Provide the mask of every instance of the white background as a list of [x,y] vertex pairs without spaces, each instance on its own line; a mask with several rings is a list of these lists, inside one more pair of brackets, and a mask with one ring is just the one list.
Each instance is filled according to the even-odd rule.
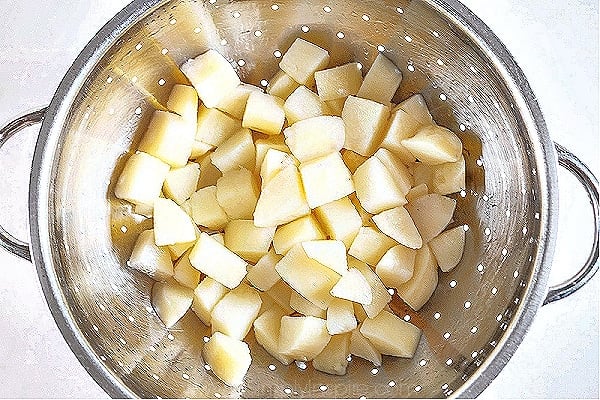
[[[469,0],[464,2],[499,36],[523,69],[541,105],[552,138],[574,152],[599,176],[598,93],[598,2],[594,0],[493,0]],[[12,117],[34,107],[48,104],[60,80],[76,56],[96,31],[128,2],[123,0],[0,0],[0,12],[3,22],[0,26],[0,121],[6,122]],[[56,327],[43,297],[34,267],[0,249],[0,397],[106,397],[74,357]],[[595,398],[599,397],[598,280],[597,275],[588,285],[571,297],[540,309],[528,334],[507,366],[483,394],[484,397]],[[581,189],[567,173],[561,172],[560,229],[551,279],[555,283],[569,276],[586,257],[593,231],[589,222],[591,213]],[[0,221],[19,237],[26,239],[27,188],[30,158],[37,131],[34,127],[10,142],[0,153]]]

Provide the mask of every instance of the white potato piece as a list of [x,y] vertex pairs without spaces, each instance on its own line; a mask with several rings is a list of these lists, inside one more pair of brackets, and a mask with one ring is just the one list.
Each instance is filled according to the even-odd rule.
[[130,202],[137,205],[152,207],[155,199],[159,197],[165,179],[168,173],[170,168],[168,164],[155,157],[143,152],[138,152],[129,157],[117,181],[114,192],[116,197]]
[[195,227],[191,219],[185,211],[173,201],[169,199],[157,198],[154,203],[153,220],[154,218],[154,231],[155,241],[158,246],[172,245],[178,243],[187,243],[196,239],[196,232]]
[[225,172],[217,181],[216,185],[217,189],[216,196],[218,202],[230,219],[252,219],[259,196],[259,188],[257,183],[251,172],[243,167]]
[[325,103],[320,99],[318,95],[306,87],[304,86],[300,86],[287,97],[283,106],[288,124],[293,124],[299,121],[319,116],[326,115],[329,113],[329,109]]
[[391,300],[391,296],[379,277],[377,275],[368,265],[352,258],[349,258],[349,265],[351,268],[355,268],[361,272],[371,287],[372,301],[370,304],[363,304],[362,307],[369,318],[373,318],[381,312],[388,304]]
[[280,70],[270,79],[267,87],[266,92],[274,96],[276,96],[284,100],[286,100],[293,91],[297,89],[301,85],[288,75],[284,71]]
[[444,195],[455,193],[460,191],[466,188],[466,178],[465,161],[462,155],[459,160],[455,162],[445,163],[433,166],[430,166],[431,171],[431,177],[428,185],[431,189],[432,192]]
[[184,286],[194,289],[198,286],[200,279],[201,275],[199,271],[192,266],[189,260],[189,253],[186,253],[176,262],[173,268],[174,270],[173,278],[179,283]]
[[359,214],[348,197],[342,198],[315,208],[314,213],[324,230],[332,239],[342,241],[347,249],[350,247],[362,225],[362,221]]
[[438,284],[438,274],[436,261],[428,245],[424,245],[421,249],[417,250],[414,267],[413,275],[411,279],[397,288],[397,293],[413,310],[418,311],[430,298]]
[[331,295],[337,298],[344,299],[359,303],[364,305],[368,305],[372,303],[373,299],[371,288],[369,283],[359,270],[355,268],[349,268],[347,272],[343,274],[334,287],[330,291]]
[[230,337],[220,332],[215,332],[207,343],[203,347],[202,354],[205,362],[209,365],[211,370],[221,381],[230,386],[236,386],[241,385],[246,374],[251,364],[252,360],[249,347],[245,342]]
[[280,133],[283,127],[285,120],[284,104],[283,100],[275,96],[256,91],[249,95],[246,105],[246,107],[242,121],[242,126],[254,130],[270,135],[276,135]]
[[346,248],[343,242],[338,240],[311,240],[309,241],[302,241],[302,246],[307,256],[323,265],[328,267],[341,275],[345,274],[348,270],[346,252]]
[[364,337],[360,331],[360,326],[351,332],[349,348],[349,352],[353,355],[364,359],[371,362],[375,366],[382,366],[382,360],[381,353],[371,344],[369,340]]
[[413,178],[408,169],[398,157],[388,150],[384,148],[380,148],[375,152],[374,157],[378,158],[386,167],[388,170],[400,192],[404,195],[410,190],[413,185]]
[[314,240],[325,239],[325,235],[314,216],[310,214],[278,227],[277,226],[273,239],[273,248],[277,254],[285,254],[292,247],[296,244],[301,242]]
[[183,316],[191,306],[193,298],[193,290],[187,287],[183,286],[172,280],[164,282],[155,282],[152,288],[151,302],[154,309],[163,323],[168,329],[174,326]]
[[376,157],[372,156],[356,169],[353,175],[353,180],[356,191],[356,195],[362,207],[371,214],[376,214],[389,209],[406,204],[406,200],[402,191],[397,185],[392,175],[387,167]]
[[443,231],[451,220],[456,206],[456,200],[434,193],[419,197],[406,205],[406,209],[409,213],[422,238],[424,244],[426,243]]
[[220,145],[231,136],[239,131],[242,127],[240,120],[236,119],[221,111],[215,108],[208,108],[204,105],[200,105],[198,110],[197,119],[197,127],[195,136],[195,140],[200,141],[209,145],[216,146]]
[[207,153],[200,161],[200,177],[198,181],[197,189],[199,189],[210,186],[215,186],[217,181],[222,175],[221,171],[211,162],[211,153]]
[[381,53],[379,53],[364,78],[357,95],[359,97],[372,100],[382,104],[389,104],[397,90],[402,80],[402,74],[398,67]]
[[389,249],[383,256],[376,266],[375,271],[383,283],[388,287],[396,288],[409,280],[413,275],[416,250],[401,245],[397,245]]
[[170,198],[179,205],[181,205],[196,191],[198,180],[200,176],[200,166],[196,163],[189,163],[185,166],[180,168],[174,168],[170,170],[165,179],[163,186],[163,191],[166,197]]
[[417,159],[425,164],[432,165],[436,165],[448,162],[455,162],[460,159],[462,152],[462,142],[453,132],[444,127],[431,125],[423,127],[412,137],[401,141],[401,144],[409,150],[413,155]]
[[281,324],[281,318],[286,314],[280,307],[274,306],[258,316],[253,324],[255,337],[257,342],[272,356],[285,365],[291,364],[294,358],[280,353],[278,349],[279,345],[280,330]]
[[193,193],[187,203],[191,209],[191,216],[195,224],[203,226],[210,229],[219,230],[223,228],[229,220],[228,216],[219,204],[217,200],[217,186],[208,186]]
[[181,70],[188,78],[196,90],[200,98],[205,105],[210,108],[216,107],[222,99],[230,95],[241,82],[236,72],[230,63],[216,50],[211,49],[193,59],[188,60],[181,66]]
[[413,201],[418,198],[428,194],[429,193],[429,189],[427,185],[428,184],[422,183],[415,186],[406,194],[406,198],[409,203]]
[[[331,303],[327,309],[326,315],[327,325],[327,329],[330,335],[335,335],[350,332],[357,327],[357,322],[354,313],[354,307],[352,302],[346,299],[336,298]],[[368,288],[369,292],[370,288]]]
[[211,325],[211,313],[216,304],[229,292],[229,289],[217,281],[207,275],[194,290],[194,297],[192,305],[192,309],[206,327]]
[[283,256],[276,254],[272,247],[266,254],[261,257],[255,265],[248,268],[248,272],[246,278],[253,286],[262,291],[265,291],[270,289],[281,279],[274,266],[280,261]]
[[301,38],[297,38],[283,56],[278,66],[295,81],[301,84],[309,86],[314,82],[314,73],[325,68],[328,64],[330,59],[328,51],[320,47]]
[[222,99],[216,107],[222,111],[240,120],[242,119],[245,111],[247,101],[250,94],[255,91],[262,93],[262,89],[256,86],[244,83],[241,83],[227,96]]
[[[168,245],[167,247],[171,256],[172,260],[176,260],[180,258],[184,253],[190,249],[195,245],[196,241],[200,234],[200,231],[197,226],[194,226],[196,237],[193,241],[181,243],[177,243],[172,245]],[[182,208],[186,213],[190,214],[190,211],[185,208],[185,202]]]
[[353,181],[350,172],[344,163],[339,153],[335,152],[323,157],[317,158],[307,162],[301,162],[299,168],[308,204],[311,209],[312,209],[339,199],[348,195],[355,191]]
[[198,100],[198,95],[196,91],[192,86],[177,84],[172,87],[172,89],[166,104],[168,109],[184,118],[187,121],[195,125],[197,121],[197,113],[199,101]]
[[275,227],[256,227],[252,220],[232,220],[227,223],[224,230],[224,242],[226,247],[247,261],[253,263],[255,263],[269,251],[275,232]]
[[154,239],[154,229],[142,231],[136,241],[131,255],[127,263],[128,266],[145,274],[156,280],[165,280],[172,276],[174,272],[171,258],[167,249],[156,245]]
[[465,242],[465,231],[463,226],[458,226],[441,233],[429,242],[431,250],[435,257],[440,268],[443,272],[447,272],[453,269],[460,261],[464,252]]
[[253,288],[246,284],[241,284],[223,296],[221,300],[216,304],[211,312],[211,327],[212,333],[221,332],[236,339],[242,340],[248,333],[261,308],[262,301],[257,291]]
[[313,303],[306,299],[295,291],[292,291],[290,297],[290,307],[297,312],[306,316],[312,316],[325,319],[326,317],[326,311],[313,304]]
[[186,165],[191,153],[195,133],[192,125],[177,114],[157,110],[155,111],[138,147],[139,151],[146,153],[158,158],[173,167],[182,167]]
[[[422,239],[408,211],[403,206],[399,206],[382,212],[372,217],[374,222],[381,232],[387,235],[399,243],[413,249],[416,249],[421,247],[423,243]],[[429,212],[436,212],[433,210],[429,210]]]
[[378,147],[383,139],[385,132],[385,128],[390,115],[390,107],[367,99],[353,96],[349,96],[346,100],[342,113],[342,118],[345,124],[346,130],[345,148],[367,157],[372,155]]
[[294,313],[294,310],[290,306],[290,302],[291,296],[294,291],[286,282],[281,279],[273,285],[270,289],[264,292],[264,294],[285,311],[286,315]]
[[286,167],[290,165],[299,166],[299,161],[295,157],[288,153],[271,148],[267,152],[264,157],[262,165],[260,169],[261,183],[261,187],[264,188],[269,181]]
[[301,162],[309,161],[341,150],[344,144],[345,138],[345,128],[343,120],[339,117],[331,116],[316,116],[295,123],[284,130],[285,142],[294,156]]
[[372,218],[373,214],[369,213],[364,209],[355,193],[353,193],[348,197],[352,204],[355,208],[359,215],[361,219],[362,226],[376,227],[374,223],[372,222]]
[[350,95],[357,95],[363,81],[361,70],[358,63],[354,62],[331,68],[315,72],[314,76],[319,97],[324,101],[334,100],[347,97]]
[[362,305],[357,303],[353,303],[354,313],[357,320],[360,323],[366,319],[368,317]]
[[215,146],[204,143],[195,139],[192,145],[192,150],[190,155],[190,159],[192,160],[196,160],[200,158],[215,148]]
[[255,170],[254,170],[256,174],[259,174],[263,163],[264,158],[268,150],[272,148],[289,154],[291,152],[285,143],[284,138],[280,135],[273,135],[265,138],[260,138],[255,140],[256,157]]
[[342,149],[341,153],[343,161],[351,172],[354,173],[358,167],[364,163],[368,158],[352,151],[347,149]]
[[398,244],[396,241],[372,227],[361,227],[351,246],[348,251],[348,254],[370,265],[375,266],[380,260],[383,255],[392,247]]
[[343,98],[339,98],[334,100],[328,100],[324,101],[328,108],[330,113],[330,115],[337,116],[341,117],[346,98],[344,96]]
[[310,361],[322,351],[329,342],[331,337],[328,333],[326,327],[326,320],[310,316],[295,317],[283,316],[281,319],[281,324],[278,348],[279,352],[292,357],[297,360]]
[[252,172],[255,166],[255,147],[252,138],[251,130],[243,128],[239,131],[224,141],[211,155],[211,162],[223,173],[240,167],[244,167]]
[[316,370],[330,374],[337,375],[345,375],[348,363],[350,334],[340,334],[332,336],[329,342],[325,347],[312,361],[312,365]]
[[415,326],[391,313],[384,310],[374,318],[370,318],[364,321],[360,328],[360,333],[371,342],[380,353],[400,357],[411,358],[413,357],[419,343],[421,335],[421,330]]

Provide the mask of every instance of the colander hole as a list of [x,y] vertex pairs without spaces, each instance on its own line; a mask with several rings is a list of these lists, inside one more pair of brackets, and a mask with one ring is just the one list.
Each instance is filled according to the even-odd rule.
[[471,355],[473,359],[477,358],[478,354],[477,350],[476,352],[475,350]]
[[156,352],[156,348],[154,346],[150,346],[149,349],[151,352]]
[[436,61],[439,66],[443,66],[444,64],[443,60],[439,59],[436,60],[438,61]]
[[228,41],[226,39],[222,39],[220,42],[222,46],[223,45],[224,46],[228,44]]
[[106,81],[109,85],[111,83],[113,82],[113,78],[110,76],[109,76]]
[[396,10],[398,13],[403,14],[404,12],[404,11],[401,7],[397,7]]
[[353,361],[352,360],[352,355],[350,355],[352,354],[348,355],[347,360],[349,362]]
[[419,364],[420,366],[424,366],[428,363],[427,362],[425,359],[421,359],[423,360],[420,360]]
[[477,267],[477,269],[481,274],[484,271],[485,267],[481,264],[480,263]]
[[128,316],[128,320],[132,323],[136,322],[135,321],[134,317],[132,316]]
[[451,364],[452,366],[453,360],[450,358],[446,360],[446,365],[450,366]]
[[465,198],[467,193],[466,192],[464,189],[460,191],[460,196],[463,198]]
[[461,123],[459,126],[459,128],[462,132],[466,131],[466,127],[465,125]]
[[298,369],[303,371],[307,369],[307,364],[303,361],[296,361],[295,363]]
[[434,319],[439,320],[441,316],[442,315],[438,312],[437,312],[435,313],[434,314]]
[[466,301],[464,304],[464,308],[467,309],[469,309],[471,307],[471,303],[470,301]]
[[487,237],[488,236],[491,234],[491,231],[489,227],[487,227],[486,229],[485,227],[484,233]]
[[379,371],[377,368],[373,368],[371,371],[372,376],[373,375],[376,375]]
[[183,372],[182,377],[184,380],[189,380],[190,378],[190,376],[188,374],[184,373]]
[[362,17],[363,20],[365,21],[369,21],[370,19],[370,18],[367,14],[363,14]]
[[106,307],[101,303],[99,303],[98,306],[100,309],[100,310],[105,311],[106,309]]
[[342,39],[346,36],[345,35],[344,33],[340,31],[341,32],[337,32],[336,36],[340,39]]
[[119,338],[119,342],[124,345],[128,344],[127,343],[125,339],[121,338]]
[[496,318],[496,319],[499,323],[502,319],[502,314],[498,314]]
[[165,79],[161,78],[158,82],[159,85],[161,86],[165,85],[166,82]]
[[472,70],[470,71],[474,73],[478,73],[477,69],[473,66],[469,66],[471,67],[468,69]]
[[463,226],[463,230],[466,232],[469,231],[470,228],[468,224],[464,224]]
[[214,393],[215,398],[221,398],[221,394],[217,392]]
[[161,54],[166,55],[168,53],[168,49],[164,48],[161,50]]
[[388,385],[391,387],[394,387],[396,384],[396,382],[392,380],[393,381],[389,381]]
[[440,34],[436,31],[432,31],[432,35],[437,38],[441,37],[440,36]]
[[467,98],[470,103],[474,103],[474,97],[471,95],[469,95],[468,98]]
[[207,343],[209,342],[210,338],[206,336],[204,336],[203,339],[204,342]]
[[292,393],[292,390],[289,388],[284,388],[284,390],[283,390],[285,394],[289,394],[288,395]]
[[418,385],[414,387],[414,391],[416,392],[420,392],[422,390],[422,386]]
[[404,39],[406,40],[406,42],[410,43],[412,42],[412,38],[408,35],[406,35]]
[[100,359],[103,361],[107,361],[107,359],[104,355],[100,355]]
[[158,375],[156,374],[152,374],[152,377],[156,380],[158,381],[160,379]]
[[324,7],[323,8],[324,12],[329,13],[332,11],[331,7],[327,6],[326,6]]
[[172,341],[174,340],[174,336],[172,334],[168,334],[167,338]]
[[497,344],[496,340],[494,340],[490,342],[490,345],[493,347],[495,347]]
[[477,326],[473,326],[470,331],[471,331],[472,334],[474,334],[478,331],[478,327]]
[[452,288],[456,287],[457,283],[457,281],[456,280],[452,280],[449,282],[449,286]]
[[98,326],[97,326],[94,324],[93,323],[92,327],[94,331],[98,332],[99,330]]
[[178,21],[174,18],[169,21],[169,22],[171,25],[175,25],[177,22]]
[[448,389],[448,384],[446,383],[444,383],[441,387],[442,390],[444,390]]
[[483,161],[481,159],[477,159],[476,162],[477,165],[481,167],[482,165],[483,167]]
[[135,49],[139,51],[139,49],[140,51],[142,47],[142,43],[138,43],[135,47]]
[[270,371],[274,371],[276,370],[276,366],[274,364],[270,364],[268,367],[268,368]]
[[382,45],[378,45],[377,48],[379,52],[383,52],[385,51],[385,47]]
[[236,11],[235,10],[232,14],[233,17],[237,19],[238,17],[239,19],[241,15],[240,12]]
[[513,274],[513,277],[516,278],[518,277],[519,273],[518,269],[517,271],[516,269]]
[[258,30],[257,29],[254,33],[255,36],[257,37],[261,37],[262,35],[262,31]]
[[200,27],[196,27],[195,29],[194,27],[194,33],[198,34],[199,33],[201,32],[201,28]]
[[507,256],[508,252],[509,251],[505,248],[503,248],[501,252],[502,256]]
[[520,298],[516,297],[513,302],[514,302],[515,306],[516,305],[520,302]]
[[131,80],[132,83],[136,83],[138,81],[138,77],[137,76],[133,76],[131,79]]
[[241,67],[242,67],[246,64],[245,60],[241,59],[237,61],[237,64]]
[[319,388],[320,390],[324,392],[327,391],[328,387],[325,385],[321,385]]
[[276,58],[280,58],[282,55],[282,54],[279,50],[275,50],[273,54]]
[[268,85],[268,81],[266,79],[262,79],[260,82],[261,86],[266,87]]
[[442,92],[439,96],[439,97],[442,101],[446,101],[447,100],[447,96],[443,93]]
[[393,296],[395,292],[396,291],[392,288],[389,288],[387,289],[389,294]]
[[357,64],[357,68],[360,70],[362,70],[363,66],[362,64],[358,62]]
[[522,231],[523,235],[526,235],[528,230],[527,231],[527,227],[523,227]]
[[488,201],[489,199],[489,198],[485,193],[482,197],[482,198],[484,201]]
[[492,295],[496,295],[498,291],[499,290],[495,287],[494,286],[491,290]]
[[403,318],[406,322],[410,321],[411,318],[410,315],[407,314],[407,316],[406,314]]
[[445,332],[443,335],[444,339],[449,339],[451,336],[450,332]]
[[407,68],[410,72],[414,72],[415,71],[415,67],[411,64],[408,64]]
[[206,371],[210,371],[211,369],[210,365],[206,364],[205,363],[204,368]]
[[275,4],[274,3],[271,7],[272,10],[275,11],[279,10],[279,5]]
[[309,32],[310,28],[306,25],[303,25],[301,28],[302,32],[306,33]]
[[537,211],[534,215],[535,220],[536,219],[540,219],[540,215]]
[[120,229],[122,233],[126,233],[127,232],[127,228],[124,224]]

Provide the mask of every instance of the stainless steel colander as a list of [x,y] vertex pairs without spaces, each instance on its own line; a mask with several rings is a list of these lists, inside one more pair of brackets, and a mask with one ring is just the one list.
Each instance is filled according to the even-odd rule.
[[[517,347],[538,308],[577,289],[597,271],[598,235],[586,264],[574,278],[547,292],[546,282],[553,252],[557,214],[556,156],[537,103],[524,77],[504,47],[481,21],[455,0],[335,1],[166,1],[134,1],[105,26],[86,47],[66,75],[48,109],[22,117],[0,131],[0,145],[23,126],[44,119],[33,162],[30,196],[31,249],[0,229],[2,245],[26,259],[32,254],[51,310],[69,345],[96,381],[112,396],[171,397],[415,397],[476,396],[496,376]],[[235,63],[244,81],[263,86],[276,70],[280,57],[296,37],[306,38],[330,50],[333,65],[355,60],[368,67],[380,51],[402,68],[404,76],[398,99],[422,92],[437,122],[457,132],[463,138],[468,176],[467,191],[457,196],[459,204],[454,223],[468,225],[467,252],[460,265],[449,274],[440,274],[439,288],[418,315],[395,306],[395,310],[422,327],[425,334],[415,357],[409,361],[389,358],[376,370],[359,358],[353,359],[345,377],[330,376],[294,365],[285,367],[270,357],[250,338],[254,362],[242,388],[227,388],[206,369],[200,353],[207,330],[190,311],[171,331],[166,330],[150,307],[150,280],[124,267],[137,233],[146,226],[136,224],[128,206],[114,199],[111,189],[125,153],[135,147],[153,109],[162,107],[173,84],[187,82],[177,66],[209,48],[217,49]],[[560,146],[558,160],[581,180],[590,195],[598,232],[598,184],[587,168]]]

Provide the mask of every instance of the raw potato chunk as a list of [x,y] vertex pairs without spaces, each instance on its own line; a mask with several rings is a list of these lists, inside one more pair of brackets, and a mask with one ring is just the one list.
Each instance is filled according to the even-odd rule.
[[292,92],[286,100],[283,106],[288,124],[293,124],[299,121],[311,118],[328,114],[329,110],[325,103],[321,100],[317,94],[304,86],[300,86]]
[[260,169],[261,185],[263,187],[276,175],[289,165],[293,165],[297,167],[299,163],[297,159],[288,153],[274,149],[269,149],[266,154]]
[[[167,247],[171,256],[172,260],[176,260],[180,258],[186,251],[190,249],[195,245],[196,241],[200,234],[200,230],[195,225],[194,228],[196,233],[196,237],[193,241],[181,243],[177,243],[172,245],[168,245]],[[185,208],[185,202],[183,206],[182,204],[182,208],[189,215],[190,211]]]
[[378,158],[386,167],[390,173],[396,185],[402,194],[406,195],[413,185],[413,179],[407,167],[403,164],[401,160],[388,150],[383,148],[380,148],[375,152],[374,157]]
[[372,100],[382,104],[389,104],[400,84],[402,79],[402,74],[395,64],[380,53],[379,53],[372,65],[365,76],[357,95],[359,97]]
[[327,329],[330,335],[334,335],[343,333],[350,332],[358,326],[354,314],[354,309],[353,304],[351,301],[339,298],[335,298],[331,303],[327,310]]
[[459,192],[466,188],[466,184],[465,161],[463,156],[459,160],[455,162],[441,164],[434,166],[429,166],[432,172],[429,184],[432,192],[444,195]]
[[196,163],[189,163],[185,166],[180,168],[171,169],[167,175],[163,187],[164,194],[169,198],[175,201],[178,205],[182,205],[196,190],[197,185],[200,174],[200,166]]
[[210,108],[216,107],[220,101],[230,95],[241,82],[236,72],[232,66],[219,52],[211,49],[195,58],[187,61],[181,66],[181,70],[188,78],[196,90],[200,98],[205,105]]
[[216,304],[230,291],[228,289],[217,281],[207,276],[200,283],[194,290],[194,297],[192,305],[192,309],[203,323],[207,326],[210,326],[211,320],[211,313]]
[[343,149],[341,153],[343,161],[351,172],[354,173],[358,167],[368,159],[368,157],[363,156],[352,151],[351,150]]
[[211,159],[211,154],[209,153],[203,157],[200,161],[200,177],[198,183],[197,189],[199,189],[210,186],[215,186],[217,181],[222,175],[221,171],[212,164]]
[[428,194],[429,190],[427,184],[423,183],[420,184],[415,186],[406,194],[406,198],[408,202],[411,202],[418,198]]
[[190,157],[191,160],[196,160],[200,158],[215,148],[214,146],[207,144],[197,140],[194,140]]
[[351,354],[364,359],[371,362],[376,366],[382,366],[382,360],[381,355],[377,349],[371,344],[369,340],[364,337],[360,332],[360,327],[353,330],[351,334],[350,340],[349,351]]
[[167,328],[173,327],[191,306],[193,298],[193,290],[183,286],[171,280],[166,282],[157,282],[153,284],[151,298],[153,307],[161,320]]
[[343,108],[346,98],[340,98],[338,99],[325,101],[325,103],[329,109],[331,115],[342,117]]
[[362,307],[369,318],[373,318],[381,312],[388,304],[391,300],[391,296],[386,288],[377,275],[369,266],[365,264],[350,258],[349,263],[350,266],[359,270],[363,275],[371,287],[372,301],[369,305],[363,303]]
[[286,314],[280,307],[274,306],[263,313],[255,320],[253,325],[254,329],[254,334],[257,342],[272,356],[285,365],[290,365],[294,358],[280,353],[278,349],[280,333],[281,319]]
[[226,247],[244,259],[254,264],[269,251],[275,232],[275,227],[260,228],[255,226],[252,220],[232,220],[226,225],[225,229],[224,242]]
[[215,108],[208,108],[204,105],[200,105],[197,118],[198,118],[195,139],[202,142],[214,146],[220,146],[224,141],[237,132],[242,128],[240,121]]
[[296,244],[301,242],[314,240],[325,239],[325,235],[322,230],[317,221],[311,214],[308,215],[278,227],[273,238],[273,248],[277,254],[285,254],[292,247]]
[[256,157],[255,171],[257,174],[259,173],[265,156],[268,150],[272,148],[289,154],[290,150],[285,143],[283,137],[279,135],[275,135],[264,138],[260,138],[255,141]]
[[371,219],[373,215],[365,210],[362,206],[355,192],[348,197],[352,204],[354,206],[360,217],[362,222],[362,226],[366,226],[375,227],[375,225]]
[[223,228],[229,219],[223,208],[219,204],[217,200],[217,190],[216,186],[209,186],[204,188],[203,188],[192,194],[188,202],[191,209],[191,216],[195,224],[203,226],[210,229],[219,230]]
[[[402,205],[389,210],[384,211],[372,217],[373,220],[376,225],[382,232],[401,244],[413,249],[421,248],[423,242],[415,224],[407,210]],[[434,212],[432,209],[430,212]]]
[[284,310],[286,314],[290,314],[295,311],[290,307],[290,303],[291,295],[293,292],[292,288],[281,279],[270,288],[270,289],[265,292],[274,302],[276,304]]
[[204,359],[210,368],[217,377],[226,384],[230,386],[236,386],[241,385],[252,361],[249,347],[245,342],[230,337],[219,332],[215,332],[207,343],[203,347],[202,353]]
[[313,240],[309,241],[303,241],[302,246],[307,256],[312,259],[342,275],[348,271],[348,267],[346,253],[346,248],[343,242],[336,240]]
[[375,317],[365,320],[360,327],[360,333],[371,342],[380,353],[399,357],[412,358],[420,341],[421,334],[421,330],[415,326],[391,313],[386,311],[383,311]]
[[258,315],[262,301],[257,291],[253,288],[245,284],[242,284],[229,292],[216,304],[211,313],[211,325],[212,333],[221,332],[236,339],[242,340],[248,333],[254,321]]
[[191,219],[182,208],[170,199],[157,198],[154,203],[153,220],[154,218],[154,235],[157,246],[161,246],[172,245],[178,243],[187,243],[196,239],[196,233],[194,225]]
[[124,168],[119,177],[115,187],[115,197],[128,201],[137,205],[152,206],[155,199],[159,197],[165,179],[170,169],[169,165],[157,158],[143,152],[139,152],[131,155],[125,164]]
[[366,160],[363,164],[358,167],[353,176],[353,179],[356,190],[356,195],[364,209],[372,214],[376,214],[382,211],[406,204],[406,200],[402,191],[397,185],[389,170],[378,158],[373,156]]
[[453,269],[460,261],[463,254],[465,243],[465,232],[462,225],[456,227],[441,233],[430,241],[429,245],[435,257],[440,268],[443,272],[447,272]]
[[191,153],[195,133],[192,125],[191,125],[179,115],[163,111],[154,111],[154,113],[146,131],[138,147],[139,151],[144,152],[160,159],[173,167],[182,167],[186,165]]
[[314,209],[315,215],[327,234],[333,239],[342,241],[347,249],[350,247],[362,225],[362,221],[360,216],[347,196],[340,199],[323,205]]
[[355,191],[354,186],[350,172],[344,163],[339,153],[335,152],[326,156],[315,159],[307,162],[301,163],[299,168],[306,195],[307,202],[311,209],[312,209],[339,199],[348,195]]
[[295,81],[288,75],[284,71],[280,70],[270,80],[266,91],[270,94],[278,97],[284,100],[286,100],[293,91],[297,89],[301,85]]
[[440,126],[427,126],[422,128],[412,137],[401,141],[401,144],[407,148],[417,159],[425,164],[432,165],[436,165],[448,162],[455,162],[460,159],[462,152],[462,142],[452,131]]
[[426,243],[443,231],[451,220],[456,206],[456,200],[438,194],[432,193],[418,198],[405,206],[415,224],[421,236],[424,243]]
[[174,265],[174,279],[182,285],[190,288],[194,289],[198,286],[200,279],[201,275],[199,271],[194,268],[190,263],[188,254],[184,254]]
[[314,73],[319,70],[323,69],[328,65],[330,57],[327,51],[314,44],[300,38],[297,38],[283,56],[278,66],[295,81],[301,84],[309,86],[314,82]]
[[315,72],[315,79],[318,94],[322,101],[334,100],[347,97],[350,95],[357,95],[363,81],[359,64],[354,62],[340,66],[320,71]]
[[155,244],[154,237],[154,230],[147,230],[140,233],[136,241],[131,255],[127,263],[128,266],[145,274],[156,280],[165,280],[172,276],[174,272],[170,255],[166,248],[159,247]]
[[241,83],[226,97],[222,99],[216,107],[222,111],[240,120],[242,119],[245,111],[247,101],[250,94],[255,91],[262,93],[262,89],[256,86],[244,83]]
[[375,271],[384,284],[388,287],[396,288],[409,280],[413,274],[416,251],[402,245],[398,245],[389,249],[384,255],[376,266]]
[[192,250],[189,256],[192,266],[230,289],[237,287],[246,275],[246,262],[241,258],[204,232],[202,232],[196,244]]
[[355,268],[350,268],[339,280],[330,292],[334,297],[348,300],[365,305],[369,305],[372,303],[373,299],[371,288],[369,283],[359,270]]
[[211,155],[211,162],[223,173],[240,167],[244,167],[251,171],[255,168],[255,147],[252,139],[252,135],[250,129],[242,129],[222,143]]
[[344,144],[345,136],[345,127],[342,119],[334,116],[318,116],[311,118],[302,120],[295,123],[284,130],[285,142],[294,156],[301,162],[309,161],[341,150]]
[[254,266],[249,267],[246,278],[253,286],[262,291],[265,291],[270,289],[281,279],[274,266],[281,260],[282,256],[275,253],[274,249],[271,248],[264,256],[262,256]]
[[216,185],[217,189],[216,196],[218,202],[230,219],[252,219],[256,207],[259,194],[259,189],[255,179],[250,171],[240,166],[238,169],[228,171],[224,173],[222,177],[218,179]]
[[306,316],[312,316],[325,319],[326,317],[326,311],[320,308],[309,301],[296,292],[292,290],[290,297],[290,307],[297,312]]
[[370,265],[376,265],[384,254],[392,247],[398,244],[396,241],[372,227],[361,227],[348,252],[348,254]]
[[313,359],[312,364],[316,370],[335,375],[345,375],[348,363],[350,334],[341,334],[339,335],[332,336],[326,347]]
[[397,288],[397,293],[413,310],[418,311],[430,298],[438,284],[438,274],[436,261],[427,244],[422,249],[417,250],[414,267],[413,275],[411,279]]
[[329,342],[331,337],[328,333],[326,327],[326,320],[310,316],[297,317],[283,316],[281,320],[281,324],[279,342],[278,348],[280,352],[297,360],[307,361],[311,360],[321,352]]
[[357,153],[364,156],[371,156],[375,151],[382,141],[386,124],[390,115],[390,111],[389,107],[370,100],[353,96],[349,96],[346,101],[343,108],[342,115],[346,128],[346,138],[344,147]]
[[276,135],[280,133],[285,121],[285,113],[283,107],[284,103],[282,99],[275,96],[255,91],[249,95],[242,122],[243,127],[248,128],[270,135]]
[[197,121],[198,99],[198,95],[195,89],[191,86],[175,84],[172,89],[167,102],[167,107],[170,111],[179,115],[189,122],[195,125]]

